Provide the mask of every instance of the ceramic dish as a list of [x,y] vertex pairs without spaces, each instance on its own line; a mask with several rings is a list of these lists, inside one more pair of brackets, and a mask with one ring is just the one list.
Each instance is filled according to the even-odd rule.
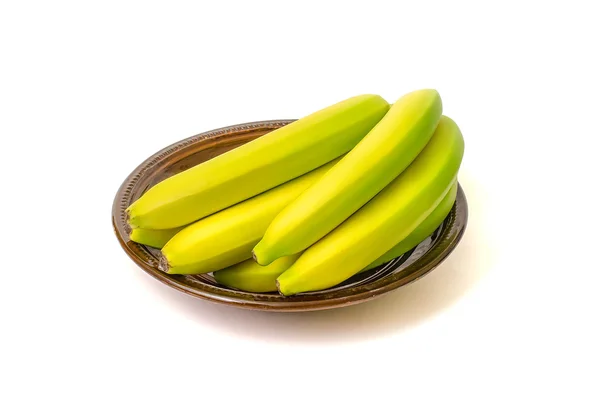
[[450,254],[460,241],[466,227],[468,210],[465,196],[460,184],[454,207],[443,223],[434,233],[413,250],[377,268],[360,274],[335,287],[323,291],[301,294],[291,297],[284,297],[276,293],[251,293],[235,290],[217,284],[211,274],[197,275],[170,275],[158,270],[157,250],[129,241],[128,228],[125,218],[125,209],[153,185],[166,178],[227,151],[287,124],[295,120],[273,120],[230,126],[202,133],[176,143],[158,152],[139,165],[126,179],[118,191],[113,203],[112,220],[117,239],[129,257],[149,275],[171,287],[193,296],[215,302],[250,309],[277,311],[311,311],[346,306],[363,302],[385,294],[420,278],[435,268]]

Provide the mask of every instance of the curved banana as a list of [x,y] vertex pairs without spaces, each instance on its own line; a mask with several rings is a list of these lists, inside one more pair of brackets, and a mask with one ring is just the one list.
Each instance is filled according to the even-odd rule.
[[132,229],[129,236],[131,240],[137,243],[160,249],[178,232],[186,226],[182,226],[177,228],[156,230],[152,229],[139,229],[141,228]]
[[253,250],[254,257],[259,264],[267,265],[277,258],[299,252],[307,248],[334,229],[377,194],[407,167],[423,149],[432,136],[442,114],[442,102],[437,90],[427,89],[412,92],[402,97],[395,103],[383,118],[330,172],[277,215],[266,231],[265,235]]
[[216,281],[223,285],[244,291],[260,293],[277,291],[276,282],[277,277],[290,267],[301,254],[290,255],[276,260],[268,266],[261,266],[253,259],[249,259],[238,264],[217,271],[213,273]]
[[[267,266],[260,266],[253,258],[240,263],[215,272],[214,277],[220,284],[240,290],[259,293],[277,291],[276,279],[294,263],[301,254],[300,253],[280,258]],[[416,246],[435,231],[442,223],[452,208],[455,201],[458,183],[454,182],[451,188],[442,201],[430,215],[408,236],[386,253],[362,270],[361,273],[381,265],[403,254]]]
[[259,241],[267,227],[277,213],[310,186],[320,179],[338,160],[336,159],[304,175],[259,195],[200,220],[186,227],[169,240],[162,250],[163,257],[160,261],[159,269],[170,274],[196,274],[212,272],[240,262],[251,257],[251,249]]
[[435,231],[442,223],[450,212],[455,202],[458,186],[456,180],[446,195],[431,214],[408,236],[390,250],[359,272],[363,272],[372,269],[402,255],[418,245]]
[[343,101],[316,112],[198,165],[175,175],[155,185],[146,192],[127,209],[128,221],[132,228],[165,229],[182,226],[226,208],[304,174],[348,152],[376,125],[389,109],[389,103],[377,95],[360,95]]
[[336,285],[360,271],[409,235],[424,220],[428,217],[445,196],[457,174],[462,160],[464,149],[464,141],[459,128],[450,118],[443,116],[440,121],[433,136],[426,146],[408,168],[374,198],[334,230],[302,253],[296,262],[277,279],[278,289],[281,294],[287,296],[302,292],[320,290]]

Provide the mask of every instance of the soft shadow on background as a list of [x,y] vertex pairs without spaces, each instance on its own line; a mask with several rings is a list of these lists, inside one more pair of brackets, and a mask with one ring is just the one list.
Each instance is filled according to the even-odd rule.
[[493,255],[492,248],[483,231],[481,217],[475,218],[475,213],[481,213],[479,209],[469,204],[469,224],[461,242],[452,254],[439,266],[423,278],[392,292],[368,302],[348,307],[314,312],[298,313],[281,313],[263,312],[241,309],[213,303],[191,297],[165,286],[139,271],[140,282],[148,283],[157,293],[172,304],[174,310],[181,310],[204,325],[213,326],[221,332],[245,337],[290,343],[324,343],[343,340],[349,341],[375,338],[385,334],[398,332],[418,325],[456,302],[482,279],[490,271]]

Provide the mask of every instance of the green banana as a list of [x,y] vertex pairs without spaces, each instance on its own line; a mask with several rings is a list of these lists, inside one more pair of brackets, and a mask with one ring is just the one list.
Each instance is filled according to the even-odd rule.
[[[293,264],[302,253],[292,255],[280,258],[267,266],[261,266],[252,258],[240,263],[215,272],[214,277],[220,284],[248,292],[277,292],[276,279]],[[453,182],[452,187],[438,206],[410,235],[361,271],[361,273],[381,265],[403,254],[416,246],[435,231],[444,220],[450,211],[455,201],[457,190],[457,183]]]
[[412,232],[404,239],[390,250],[359,272],[368,271],[402,255],[418,245],[429,236],[440,226],[451,210],[455,202],[458,186],[456,181],[454,181],[451,188],[441,202],[429,216]]
[[135,242],[141,244],[160,249],[177,233],[186,226],[182,226],[177,228],[156,230],[150,229],[139,229],[141,228],[132,229],[130,233],[130,239]]
[[338,160],[338,158],[304,175],[263,193],[196,222],[186,227],[169,240],[161,251],[163,256],[160,260],[159,269],[170,274],[196,274],[212,272],[240,262],[251,257],[251,249],[260,239],[269,224],[276,215],[280,211],[306,189],[320,179]]
[[245,291],[260,293],[278,291],[275,282],[278,276],[290,267],[301,254],[290,255],[276,260],[268,266],[261,266],[253,259],[249,259],[240,263],[215,272],[213,274],[217,282],[223,285]]
[[397,100],[384,117],[330,172],[277,215],[253,251],[254,258],[260,265],[267,265],[277,258],[294,254],[309,247],[343,222],[378,193],[406,168],[423,149],[432,136],[442,114],[442,101],[437,90],[427,89],[412,92]]
[[425,220],[442,200],[448,191],[459,170],[464,151],[464,141],[459,128],[450,118],[443,116],[428,144],[406,170],[376,196],[337,228],[302,253],[296,262],[277,279],[278,290],[282,295],[287,296],[302,292],[319,290],[335,286],[363,269],[413,232],[419,224]]
[[127,209],[128,222],[132,228],[167,229],[182,226],[217,212],[304,174],[350,151],[381,119],[389,109],[389,103],[377,95],[362,95],[350,98],[309,115],[214,158],[175,175],[155,185],[146,192]]

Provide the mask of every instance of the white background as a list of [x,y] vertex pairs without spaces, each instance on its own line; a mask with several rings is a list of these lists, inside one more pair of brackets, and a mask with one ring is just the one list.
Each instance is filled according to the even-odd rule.
[[[4,1],[0,3],[0,138],[2,247],[0,301],[0,396],[180,395],[442,395],[598,395],[600,274],[598,212],[600,108],[600,27],[593,1],[411,2],[304,2]],[[439,89],[446,113],[461,126],[467,146],[460,177],[470,205],[470,223],[462,243],[447,261],[425,278],[377,300],[349,308],[305,314],[275,314],[243,311],[190,298],[151,279],[128,259],[113,234],[110,221],[112,199],[124,177],[146,157],[170,143],[202,131],[248,121],[299,117],[356,94],[377,93],[392,102],[408,91],[427,87]]]

